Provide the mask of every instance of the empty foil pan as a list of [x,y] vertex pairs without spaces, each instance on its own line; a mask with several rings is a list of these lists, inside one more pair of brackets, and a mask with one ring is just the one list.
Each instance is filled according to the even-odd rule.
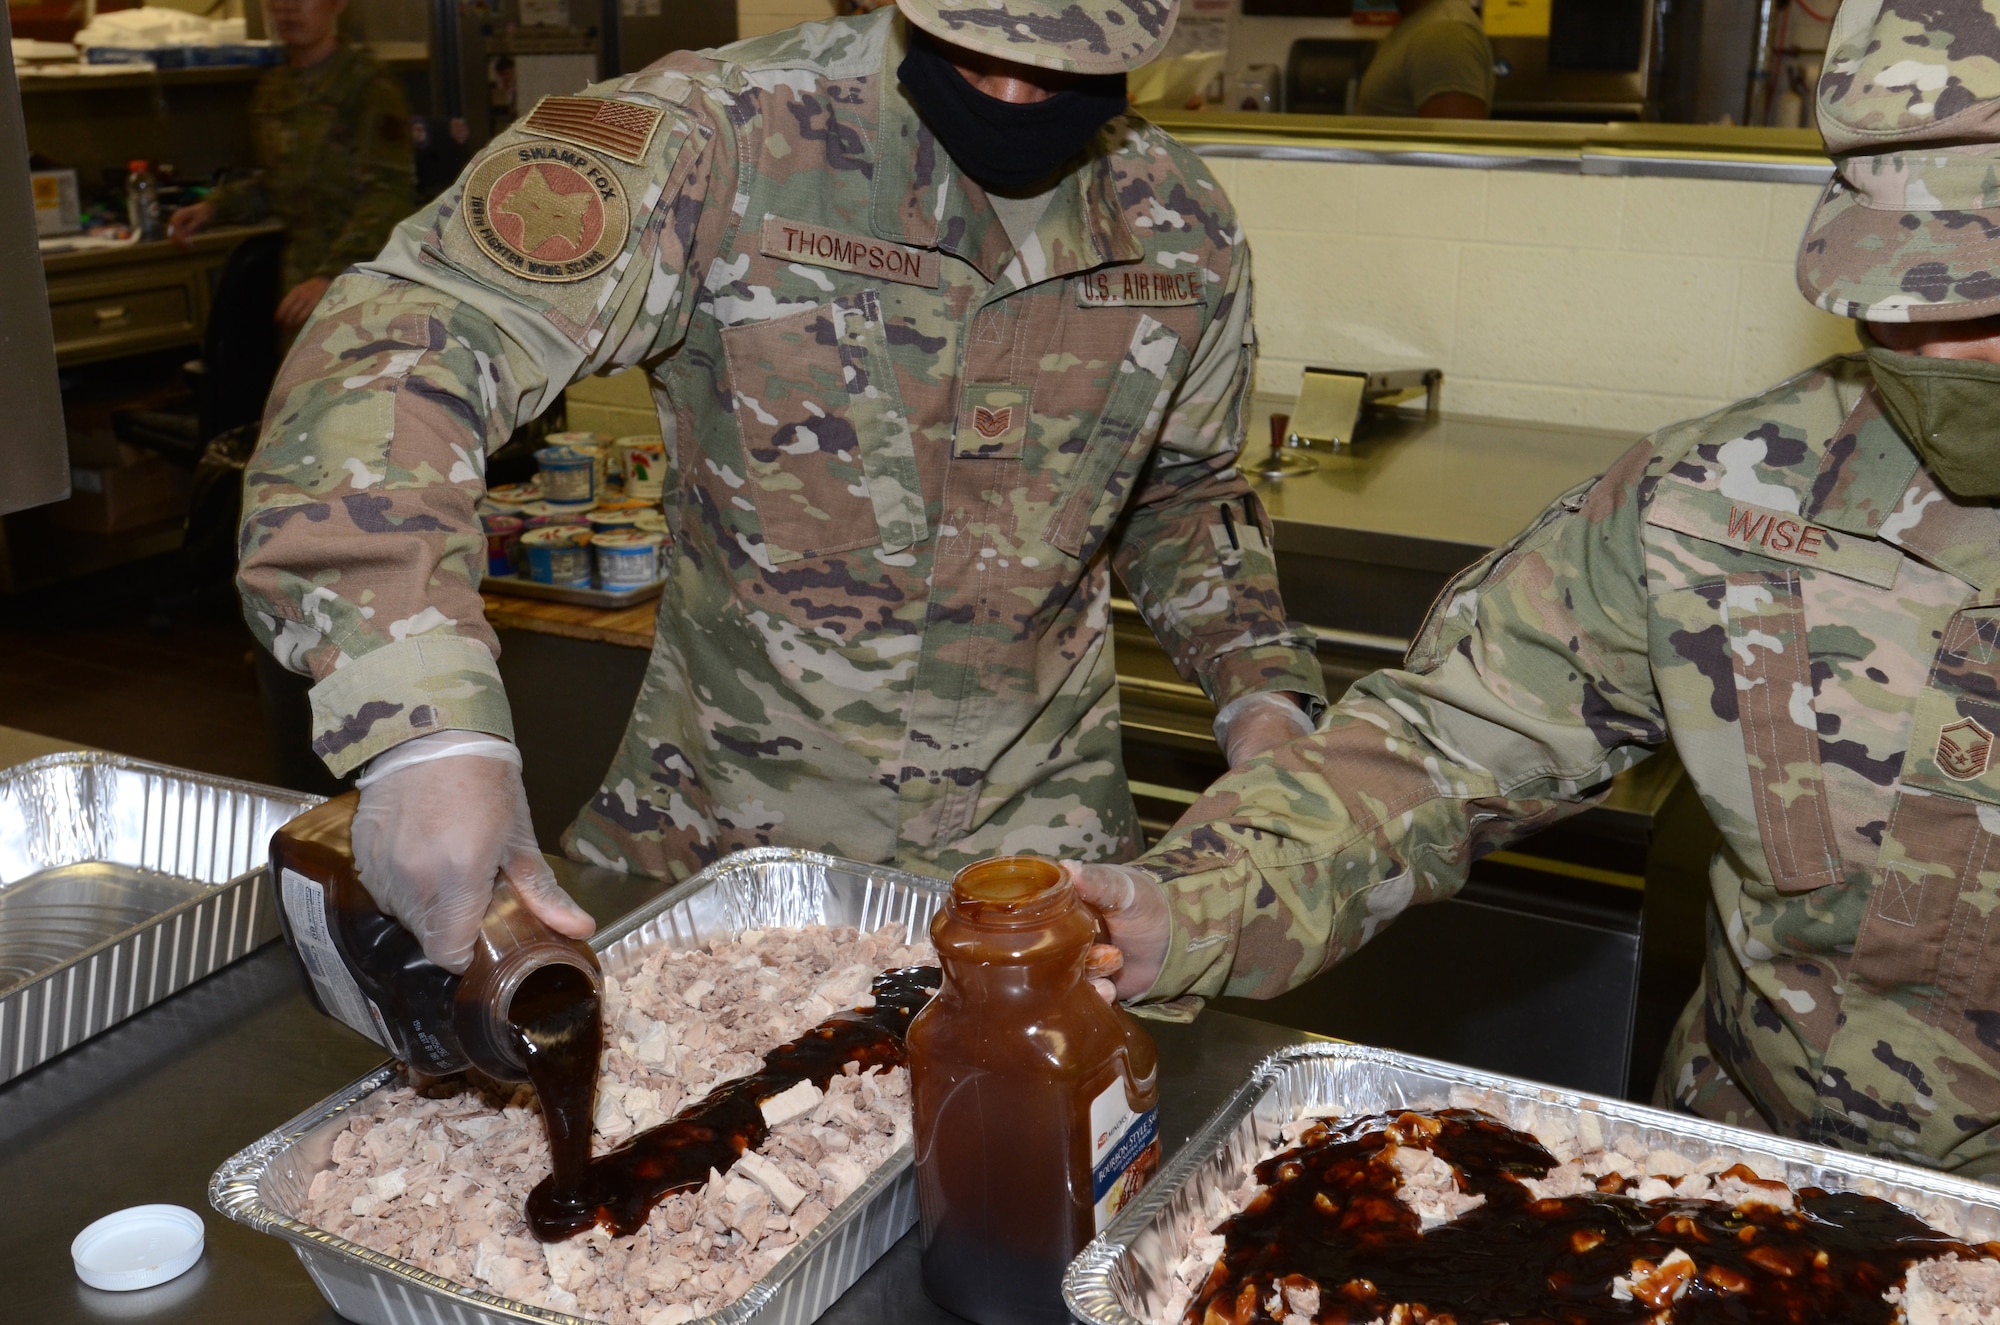
[[97,752],[54,754],[0,771],[0,1083],[30,1069],[238,959],[279,932],[261,884],[271,834],[317,798]]

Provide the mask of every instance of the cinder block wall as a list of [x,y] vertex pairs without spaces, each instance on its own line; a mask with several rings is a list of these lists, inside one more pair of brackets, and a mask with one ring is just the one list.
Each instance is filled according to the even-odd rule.
[[1402,166],[1214,160],[1210,165],[1240,211],[1256,260],[1261,389],[1295,392],[1302,366],[1438,366],[1446,371],[1449,409],[1513,418],[1645,431],[1701,413],[1763,388],[1822,357],[1856,348],[1851,324],[1807,305],[1794,284],[1792,254],[1819,191],[1814,186]]

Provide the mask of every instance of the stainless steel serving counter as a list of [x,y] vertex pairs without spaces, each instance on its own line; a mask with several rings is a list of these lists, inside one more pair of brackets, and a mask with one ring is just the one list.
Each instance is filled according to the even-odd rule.
[[[0,1089],[0,1283],[7,1284],[4,1318],[47,1325],[63,1322],[185,1322],[202,1325],[298,1325],[337,1322],[286,1243],[233,1224],[206,1206],[207,1179],[221,1160],[382,1060],[379,1049],[310,1009],[282,946],[274,944]],[[69,1242],[88,1222],[119,1208],[153,1202],[176,1203],[201,1212],[207,1229],[207,1253],[194,1269],[169,1285],[116,1295],[84,1286],[73,1276]],[[1190,1026],[1154,1025],[1162,1060],[1161,1127],[1169,1155],[1222,1103],[1266,1052],[1311,1037],[1216,1012]],[[838,1325],[957,1320],[931,1306],[917,1286],[917,1241],[912,1232],[822,1318]],[[556,862],[567,887],[603,923],[629,910],[657,886],[648,881]],[[47,752],[48,742],[0,730],[0,764]]]

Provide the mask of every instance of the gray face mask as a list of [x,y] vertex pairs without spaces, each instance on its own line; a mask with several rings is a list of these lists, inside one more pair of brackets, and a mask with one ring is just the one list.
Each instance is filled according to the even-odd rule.
[[1903,354],[1878,345],[1862,325],[1860,332],[1884,411],[1946,490],[1965,499],[2000,497],[2000,363]]

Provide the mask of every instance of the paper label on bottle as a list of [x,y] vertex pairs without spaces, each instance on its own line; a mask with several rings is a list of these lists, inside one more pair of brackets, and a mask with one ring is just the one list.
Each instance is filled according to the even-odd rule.
[[1161,1149],[1157,1125],[1157,1108],[1135,1113],[1128,1104],[1125,1075],[1121,1072],[1091,1104],[1092,1170],[1095,1230],[1101,1232],[1158,1171]]
[[325,892],[317,882],[288,868],[282,871],[281,891],[294,945],[322,1007],[338,1020],[386,1049],[393,1050],[387,1026],[377,1005],[362,992],[334,944],[328,925]]

